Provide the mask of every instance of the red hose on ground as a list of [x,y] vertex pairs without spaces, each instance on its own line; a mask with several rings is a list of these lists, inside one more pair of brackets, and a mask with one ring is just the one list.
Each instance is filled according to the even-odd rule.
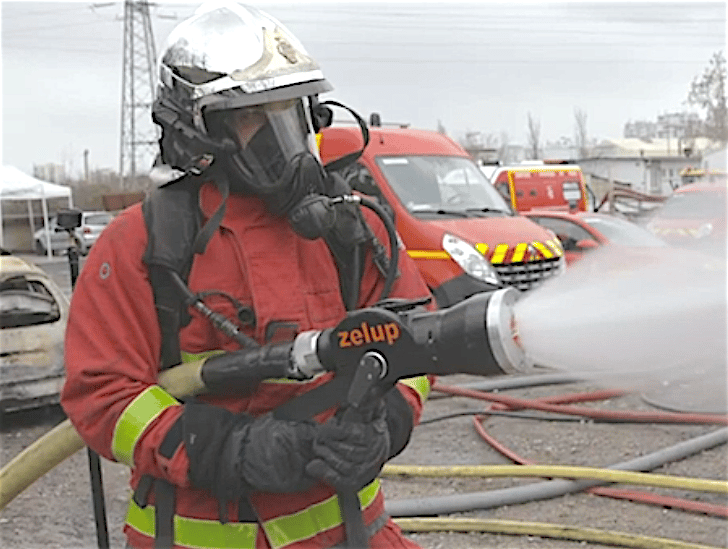
[[[561,405],[570,403],[602,400],[625,394],[622,390],[602,390],[590,392],[565,394],[535,399],[519,399],[500,395],[496,397],[489,393],[450,386],[436,385],[432,389],[451,394],[455,394],[493,401],[490,408],[495,410],[510,409],[544,409],[543,405]],[[624,490],[606,487],[595,487],[585,490],[591,494],[672,508],[724,518],[728,518],[728,507],[700,502],[630,490]],[[487,416],[487,409],[484,414],[473,417],[474,426],[480,437],[503,455],[515,463],[523,465],[535,465],[536,463],[521,456],[501,443],[487,432],[481,423]],[[690,422],[702,423],[705,418],[710,423],[717,418],[701,414],[659,414],[624,412],[608,412],[618,415],[619,419],[637,417],[639,421],[645,421],[645,417],[666,416],[670,422],[683,423],[681,416],[688,416]],[[567,408],[569,413],[575,414],[581,408],[566,406],[561,406],[559,410],[563,413],[563,409]],[[582,409],[594,417],[591,409]],[[509,402],[515,404],[510,407]]]
[[503,395],[483,392],[459,387],[435,384],[432,390],[458,396],[463,396],[502,404],[512,408],[525,408],[563,414],[577,415],[594,419],[607,419],[617,421],[644,423],[671,423],[716,424],[728,425],[728,416],[704,414],[684,413],[627,412],[623,411],[601,410],[558,404],[554,404],[537,400],[516,398]]

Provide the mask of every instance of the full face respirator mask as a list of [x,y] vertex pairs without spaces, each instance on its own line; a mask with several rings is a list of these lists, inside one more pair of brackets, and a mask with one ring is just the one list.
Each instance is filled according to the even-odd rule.
[[237,145],[235,150],[218,159],[228,179],[231,192],[259,197],[273,214],[286,216],[296,232],[305,238],[314,239],[324,235],[334,225],[336,213],[328,198],[333,193],[332,185],[318,157],[313,130],[315,126],[309,110],[305,108],[301,98],[236,109],[210,112],[207,116],[211,134],[229,143],[233,141]]

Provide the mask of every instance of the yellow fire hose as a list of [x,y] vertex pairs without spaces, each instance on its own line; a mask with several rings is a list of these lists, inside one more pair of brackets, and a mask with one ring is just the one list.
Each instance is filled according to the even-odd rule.
[[636,535],[627,533],[568,525],[470,518],[395,518],[394,520],[404,532],[441,532],[481,533],[536,536],[586,543],[641,549],[721,549],[716,547],[663,538]]
[[[0,470],[0,510],[4,509],[8,503],[29,486],[62,462],[84,447],[85,443],[81,439],[69,420],[65,420],[33,443],[14,458]],[[183,364],[160,373],[159,383],[167,392],[176,397],[190,396],[205,390],[200,375],[201,366],[204,361],[200,360]]]
[[383,469],[381,476],[454,477],[540,477],[602,480],[607,482],[650,486],[665,488],[673,488],[707,492],[728,493],[728,481],[710,480],[608,469],[576,466],[542,465],[490,465],[460,466],[418,466],[386,464]]

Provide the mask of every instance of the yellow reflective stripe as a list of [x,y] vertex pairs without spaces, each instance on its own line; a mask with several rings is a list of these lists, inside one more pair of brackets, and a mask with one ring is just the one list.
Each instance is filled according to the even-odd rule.
[[558,240],[550,240],[546,241],[546,243],[555,253],[556,256],[560,256],[563,254],[563,250],[559,244]]
[[507,173],[508,177],[508,181],[511,201],[512,206],[514,211],[518,211],[516,199],[516,193],[514,177],[514,171],[510,169]]
[[[258,527],[257,523],[229,523],[223,524],[216,520],[215,521],[182,517],[174,515],[175,544],[192,548],[217,549],[254,549]],[[135,530],[150,537],[155,538],[155,507],[150,505],[142,509],[131,500],[127,514],[126,524]]]
[[496,264],[501,263],[504,261],[506,253],[507,253],[509,248],[508,244],[500,244],[496,246],[495,250],[491,259],[491,263]]
[[133,467],[133,454],[137,442],[148,425],[163,411],[171,406],[179,405],[179,402],[160,387],[155,385],[149,387],[135,398],[125,409],[117,421],[112,438],[112,452],[116,460]]
[[425,402],[429,395],[431,387],[429,379],[425,375],[409,378],[400,379],[399,382],[410,387],[415,390],[420,398],[421,403]]
[[[223,524],[216,520],[196,519],[174,515],[175,544],[193,548],[216,549],[254,549],[258,525],[254,523],[229,523]],[[320,533],[343,524],[337,496],[333,496],[297,513],[279,517],[264,522],[262,526],[273,549],[279,549],[287,545],[310,538]],[[126,524],[137,531],[152,538],[155,536],[155,507],[150,505],[142,509],[131,499],[127,513]],[[380,479],[376,479],[357,493],[363,510],[371,505],[380,489]]]
[[446,251],[426,250],[406,250],[409,256],[414,259],[449,259],[450,255]]
[[515,248],[511,260],[513,263],[522,262],[524,259],[525,254],[528,249],[528,243],[519,243]]
[[477,243],[475,246],[476,250],[485,256],[487,253],[489,248],[487,244],[485,243]]
[[544,244],[538,241],[533,241],[532,244],[536,249],[540,251],[544,258],[548,259],[553,257],[554,255]]
[[[273,549],[279,549],[287,545],[308,539],[319,533],[343,524],[337,496],[334,495],[299,512],[275,518],[263,523],[262,527]],[[363,509],[367,508],[374,500],[380,488],[380,482],[378,478],[357,493]]]

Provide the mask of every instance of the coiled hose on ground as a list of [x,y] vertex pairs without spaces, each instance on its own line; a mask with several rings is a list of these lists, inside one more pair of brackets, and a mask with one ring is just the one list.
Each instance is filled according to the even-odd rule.
[[433,390],[444,394],[467,396],[492,402],[491,408],[476,414],[474,421],[480,436],[521,466],[477,466],[429,467],[386,465],[382,475],[439,476],[517,476],[581,478],[585,480],[552,480],[501,490],[387,502],[387,511],[404,530],[412,532],[438,531],[494,533],[548,537],[636,548],[697,548],[706,546],[665,539],[562,525],[455,518],[425,518],[409,519],[404,517],[425,517],[530,502],[586,490],[602,495],[679,508],[723,517],[728,516],[728,508],[719,506],[603,487],[605,483],[615,482],[728,493],[728,482],[675,477],[642,473],[668,463],[728,442],[728,427],[644,456],[603,469],[565,466],[541,466],[532,464],[501,445],[486,433],[480,421],[491,412],[496,413],[508,409],[534,409],[553,413],[581,415],[598,421],[680,423],[728,423],[728,418],[716,415],[609,411],[563,405],[570,402],[596,400],[617,395],[621,391],[601,391],[531,400],[514,398],[482,392],[510,388],[579,381],[568,376],[548,374],[541,376],[526,376],[522,379],[512,377],[459,387],[436,385]]

